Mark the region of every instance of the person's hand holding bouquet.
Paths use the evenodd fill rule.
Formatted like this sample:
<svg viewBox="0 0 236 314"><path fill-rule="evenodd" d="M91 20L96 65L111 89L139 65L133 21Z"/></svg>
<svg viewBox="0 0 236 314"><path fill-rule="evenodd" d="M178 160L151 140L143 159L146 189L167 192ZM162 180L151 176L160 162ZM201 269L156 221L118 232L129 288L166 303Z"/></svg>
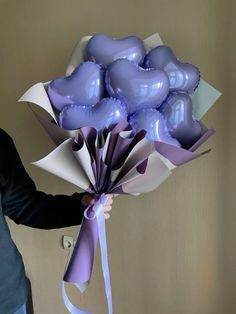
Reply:
<svg viewBox="0 0 236 314"><path fill-rule="evenodd" d="M109 211L110 212L112 208L113 199L113 195L112 194L108 194L107 197L108 197L106 202L104 206L104 215L105 219L109 219L110 217ZM86 207L87 207L94 204L95 203L95 199L93 195L88 193L85 193L81 200L83 206Z"/></svg>

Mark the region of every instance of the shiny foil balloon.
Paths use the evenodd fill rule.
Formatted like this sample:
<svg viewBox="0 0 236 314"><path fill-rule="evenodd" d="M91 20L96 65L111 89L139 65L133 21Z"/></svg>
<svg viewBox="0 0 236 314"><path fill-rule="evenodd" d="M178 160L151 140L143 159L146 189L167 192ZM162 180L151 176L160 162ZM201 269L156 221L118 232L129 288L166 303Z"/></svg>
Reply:
<svg viewBox="0 0 236 314"><path fill-rule="evenodd" d="M161 113L155 109L145 109L137 112L131 116L130 115L129 122L135 132L137 132L143 129L147 131L146 136L149 141L158 141L166 143L174 146L181 147L180 143L175 139L171 137L166 127L166 125L163 117Z"/></svg>
<svg viewBox="0 0 236 314"><path fill-rule="evenodd" d="M177 59L173 52L169 47L163 45L155 48L150 51L147 55L145 59L145 68L158 68L164 70L167 74L169 78L170 84L170 91L183 91L188 93L192 93L197 87L199 83L200 78L200 74L198 68L191 64L182 62Z"/></svg>
<svg viewBox="0 0 236 314"><path fill-rule="evenodd" d="M59 123L62 128L69 130L74 130L83 127L88 126L96 128L97 130L101 130L109 127L117 123L121 120L127 118L127 111L125 105L118 100L113 98L105 98L98 103L94 106L90 108L85 106L77 105L69 105L64 107L59 116Z"/></svg>
<svg viewBox="0 0 236 314"><path fill-rule="evenodd" d="M62 110L65 105L74 104L79 104L90 107L94 105L103 98L104 92L104 75L103 71L100 66L92 62L84 62L79 65L72 73L70 76L64 77L59 78L52 81L48 86L47 92L50 100L54 108L58 110Z"/></svg>
<svg viewBox="0 0 236 314"><path fill-rule="evenodd" d="M165 72L158 69L150 69L146 70L138 66L134 63L126 59L119 59L112 63L107 69L105 78L106 84L106 88L110 96L120 99L127 105L128 111L128 115L142 109L159 107L169 93L169 81Z"/></svg>
<svg viewBox="0 0 236 314"><path fill-rule="evenodd" d="M185 93L172 93L161 107L160 110L163 115L164 119L165 119L167 128L172 137L176 138L180 142L184 148L189 148L201 137L202 133L202 128L199 122L193 117L192 112L192 103L191 99L189 95Z"/></svg>
<svg viewBox="0 0 236 314"><path fill-rule="evenodd" d="M92 37L89 41L86 47L85 52L85 60L89 60L97 63L103 65L108 65L114 61L121 58L125 58L138 64L142 64L145 56L145 49L142 40L135 36L131 36L121 39L115 39L104 34L97 34Z"/></svg>

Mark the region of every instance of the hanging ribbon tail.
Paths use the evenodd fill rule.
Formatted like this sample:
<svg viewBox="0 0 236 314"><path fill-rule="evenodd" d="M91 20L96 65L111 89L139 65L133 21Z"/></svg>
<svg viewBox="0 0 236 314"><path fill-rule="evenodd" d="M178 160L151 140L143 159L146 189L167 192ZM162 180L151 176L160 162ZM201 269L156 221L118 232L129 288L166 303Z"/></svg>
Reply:
<svg viewBox="0 0 236 314"><path fill-rule="evenodd" d="M73 314L91 314L91 312L84 311L77 308L71 303L66 293L65 286L65 282L72 283L83 293L85 291L89 284L92 272L97 243L99 239L101 255L102 270L104 279L108 308L108 314L112 314L112 297L107 252L106 233L105 224L104 209L107 199L107 195L102 194L92 207L88 207L85 211L79 234L76 241L75 246L67 265L62 284L62 295L64 303L69 312Z"/></svg>
<svg viewBox="0 0 236 314"><path fill-rule="evenodd" d="M92 314L92 313L87 311L81 310L74 306L69 299L66 292L65 286L65 282L63 280L61 285L62 293L62 297L65 305L69 312L73 314Z"/></svg>
<svg viewBox="0 0 236 314"><path fill-rule="evenodd" d="M108 309L108 314L112 314L112 294L110 280L110 275L108 261L107 246L106 237L106 233L104 213L104 205L106 204L107 200L107 195L103 194L100 199L100 204L98 205L97 212L98 212L97 219L98 228L99 240L101 257L102 269L105 287Z"/></svg>

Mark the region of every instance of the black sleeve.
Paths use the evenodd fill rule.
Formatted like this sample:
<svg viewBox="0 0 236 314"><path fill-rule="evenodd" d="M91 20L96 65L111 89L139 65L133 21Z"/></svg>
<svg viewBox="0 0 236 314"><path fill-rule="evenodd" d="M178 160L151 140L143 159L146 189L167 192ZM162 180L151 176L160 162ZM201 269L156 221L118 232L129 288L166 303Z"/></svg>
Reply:
<svg viewBox="0 0 236 314"><path fill-rule="evenodd" d="M66 227L80 224L82 220L84 208L81 203L81 200L84 193L74 193L72 196L60 195L53 196L36 190L36 186L25 170L14 144L10 136L2 130L0 130L0 189L2 193L2 206L4 215L8 216L18 224L22 224L27 226L44 229L49 229Z"/></svg>

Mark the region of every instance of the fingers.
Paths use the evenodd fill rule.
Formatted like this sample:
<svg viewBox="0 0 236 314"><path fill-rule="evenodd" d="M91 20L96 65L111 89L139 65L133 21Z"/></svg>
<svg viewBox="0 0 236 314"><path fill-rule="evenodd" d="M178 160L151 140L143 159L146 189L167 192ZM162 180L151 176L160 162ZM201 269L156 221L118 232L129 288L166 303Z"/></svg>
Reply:
<svg viewBox="0 0 236 314"><path fill-rule="evenodd" d="M105 219L109 219L110 218L110 214L104 213L104 215Z"/></svg>
<svg viewBox="0 0 236 314"><path fill-rule="evenodd" d="M111 210L113 201L112 196L113 198L112 194L108 194L107 196L107 200L104 207L104 212L107 212Z"/></svg>
<svg viewBox="0 0 236 314"><path fill-rule="evenodd" d="M112 206L110 205L105 205L104 208L104 212L109 212L112 208Z"/></svg>
<svg viewBox="0 0 236 314"><path fill-rule="evenodd" d="M111 211L112 207L113 199L113 194L107 194L107 199L106 203L104 207L104 215L105 219L109 219L110 218L110 214L107 212Z"/></svg>
<svg viewBox="0 0 236 314"><path fill-rule="evenodd" d="M106 202L104 206L104 215L105 219L109 219L110 218L110 214L107 212L111 211L113 202L113 197L117 195L111 194L106 194L107 198ZM86 206L93 205L95 202L94 196L88 193L86 193L82 198L82 205L86 207Z"/></svg>
<svg viewBox="0 0 236 314"><path fill-rule="evenodd" d="M108 198L106 202L106 206L108 206L112 205L113 201L113 199L112 198Z"/></svg>

